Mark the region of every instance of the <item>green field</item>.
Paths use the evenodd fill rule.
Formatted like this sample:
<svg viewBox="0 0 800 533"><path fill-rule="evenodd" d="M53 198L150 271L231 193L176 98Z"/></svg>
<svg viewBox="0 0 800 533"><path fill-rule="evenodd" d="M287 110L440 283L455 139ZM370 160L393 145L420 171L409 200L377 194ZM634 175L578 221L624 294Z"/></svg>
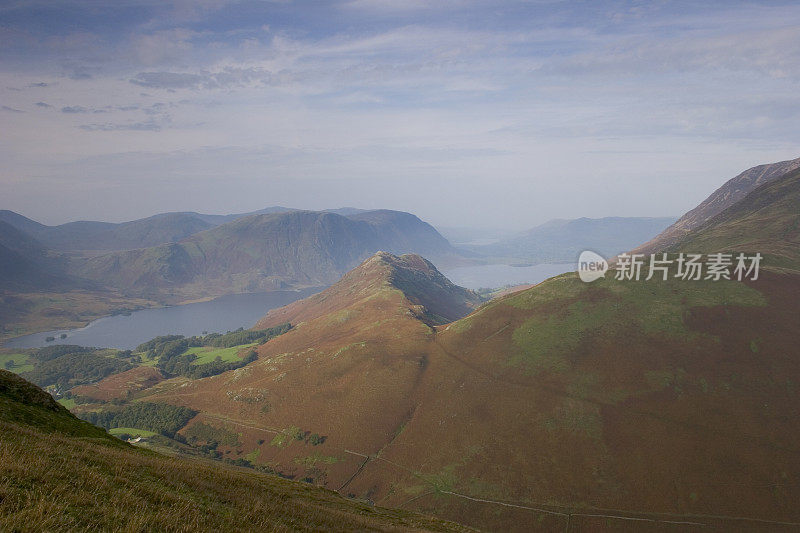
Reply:
<svg viewBox="0 0 800 533"><path fill-rule="evenodd" d="M117 436L123 434L127 434L135 437L139 436L144 437L149 437L159 434L152 431L139 429L135 428L125 427L121 427L119 428L113 428L107 431L112 435Z"/></svg>
<svg viewBox="0 0 800 533"><path fill-rule="evenodd" d="M188 349L185 353L198 355L196 359L191 363L195 365L210 363L214 361L218 356L225 362L235 362L241 359L237 354L242 350L257 345L257 343L252 343L228 348L200 347L193 347Z"/></svg>
<svg viewBox="0 0 800 533"><path fill-rule="evenodd" d="M29 356L27 354L19 353L13 353L11 354L0 354L0 368L6 369L18 374L21 373L30 371L34 369L33 365L28 363ZM15 365L7 368L6 365L8 361L14 361Z"/></svg>
<svg viewBox="0 0 800 533"><path fill-rule="evenodd" d="M60 404L69 410L73 409L75 407L76 403L74 399L70 398L62 398L58 400L59 405Z"/></svg>

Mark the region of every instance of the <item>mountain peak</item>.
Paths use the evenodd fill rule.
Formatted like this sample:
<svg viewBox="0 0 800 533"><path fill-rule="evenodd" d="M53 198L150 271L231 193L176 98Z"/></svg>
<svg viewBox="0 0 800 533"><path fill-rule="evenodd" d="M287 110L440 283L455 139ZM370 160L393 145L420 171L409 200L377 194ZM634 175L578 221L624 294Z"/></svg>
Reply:
<svg viewBox="0 0 800 533"><path fill-rule="evenodd" d="M430 324L439 324L449 322L465 316L481 303L481 298L474 292L454 284L438 271L432 263L417 254L406 254L398 256L385 251L378 251L342 277L337 283L320 293L282 308L270 311L258 324L260 328L287 322L296 323L311 320L333 312L349 308L363 301L378 297L396 298L410 304L419 318Z"/></svg>
<svg viewBox="0 0 800 533"><path fill-rule="evenodd" d="M634 253L643 253L647 254L660 251L674 246L693 230L699 228L724 211L739 202L756 189L782 177L800 168L800 158L757 166L746 170L728 181L716 190L700 204L686 213L674 223L654 238L633 250Z"/></svg>

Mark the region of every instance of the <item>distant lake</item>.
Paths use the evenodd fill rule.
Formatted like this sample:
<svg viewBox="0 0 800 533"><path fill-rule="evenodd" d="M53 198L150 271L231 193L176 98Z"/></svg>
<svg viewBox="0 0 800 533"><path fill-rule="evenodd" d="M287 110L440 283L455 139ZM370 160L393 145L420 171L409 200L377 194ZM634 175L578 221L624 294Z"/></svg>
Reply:
<svg viewBox="0 0 800 533"><path fill-rule="evenodd" d="M56 344L66 344L123 349L133 349L141 343L160 335L179 334L187 336L200 335L205 331L223 333L243 327L250 328L271 309L280 307L319 292L323 288L311 288L298 291L278 291L262 293L227 295L210 301L169 307L136 311L127 316L119 315L100 318L83 328L70 330L58 330L33 334L9 340L2 346L14 348L34 348ZM55 341L45 342L47 336L55 337ZM60 339L61 334L67 334L66 339Z"/></svg>
<svg viewBox="0 0 800 533"><path fill-rule="evenodd" d="M563 263L561 264L540 264L520 267L501 264L497 264L460 267L444 270L443 274L456 284L470 289L487 288L495 288L507 285L534 284L554 276L567 272L574 271L577 266L573 263Z"/></svg>

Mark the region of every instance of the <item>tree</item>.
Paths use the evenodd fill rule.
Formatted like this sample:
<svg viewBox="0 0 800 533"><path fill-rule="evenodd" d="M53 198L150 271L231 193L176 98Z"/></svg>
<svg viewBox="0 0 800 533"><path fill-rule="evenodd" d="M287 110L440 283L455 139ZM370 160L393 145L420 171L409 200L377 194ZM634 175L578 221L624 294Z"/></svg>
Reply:
<svg viewBox="0 0 800 533"><path fill-rule="evenodd" d="M16 365L15 361L13 359L9 359L4 365L7 370L9 370L15 367Z"/></svg>

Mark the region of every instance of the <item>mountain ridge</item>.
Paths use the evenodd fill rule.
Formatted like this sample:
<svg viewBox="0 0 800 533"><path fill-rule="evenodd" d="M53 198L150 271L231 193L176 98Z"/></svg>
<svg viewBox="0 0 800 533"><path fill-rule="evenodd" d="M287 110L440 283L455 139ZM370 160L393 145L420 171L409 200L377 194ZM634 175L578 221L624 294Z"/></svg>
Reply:
<svg viewBox="0 0 800 533"><path fill-rule="evenodd" d="M727 181L713 192L702 202L697 206L683 215L673 224L651 240L633 249L631 253L643 253L648 254L668 247L674 244L690 231L697 228L715 216L738 202L758 187L800 168L800 158L790 160L760 165L748 169Z"/></svg>

